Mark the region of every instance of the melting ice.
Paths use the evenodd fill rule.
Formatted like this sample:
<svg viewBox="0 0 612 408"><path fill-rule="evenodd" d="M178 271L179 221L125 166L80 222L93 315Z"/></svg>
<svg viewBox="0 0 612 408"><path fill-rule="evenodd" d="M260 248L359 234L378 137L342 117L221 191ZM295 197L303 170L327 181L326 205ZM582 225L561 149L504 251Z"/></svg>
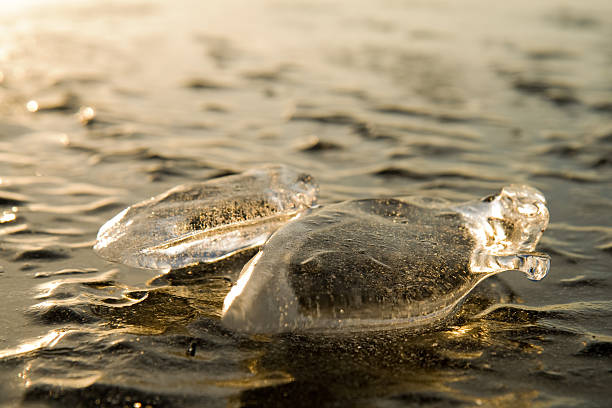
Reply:
<svg viewBox="0 0 612 408"><path fill-rule="evenodd" d="M271 233L315 204L318 188L313 179L308 175L283 166L268 166L254 169L241 174L223 177L200 183L181 185L150 199L126 208L100 228L94 249L101 256L109 260L137 267L156 269L176 269L200 263L214 262L242 250L262 245Z"/></svg>
<svg viewBox="0 0 612 408"><path fill-rule="evenodd" d="M529 186L508 186L496 195L474 202L451 206L425 204L422 200L369 199L345 202L328 206L284 226L274 233L260 251L244 268L236 284L225 299L223 314L223 324L235 330L270 333L294 330L367 329L398 327L420 327L434 325L450 315L473 288L486 277L508 270L521 270L531 279L540 280L548 272L550 261L548 255L532 252L548 223L548 212L543 195Z"/></svg>
<svg viewBox="0 0 612 408"><path fill-rule="evenodd" d="M270 166L197 184L182 185L124 210L100 228L95 250L106 259L144 268L175 269L196 264L214 262L246 249L263 246L245 266L224 302L222 321L229 328L246 332L271 333L295 330L355 330L397 327L430 327L450 316L478 283L489 276L508 270L520 270L531 280L543 279L550 267L550 257L534 250L548 223L549 214L543 194L532 187L511 185L481 200L455 205L429 202L417 197L403 201L395 199L369 199L349 201L310 210L316 202L317 187L311 177L283 166Z"/></svg>

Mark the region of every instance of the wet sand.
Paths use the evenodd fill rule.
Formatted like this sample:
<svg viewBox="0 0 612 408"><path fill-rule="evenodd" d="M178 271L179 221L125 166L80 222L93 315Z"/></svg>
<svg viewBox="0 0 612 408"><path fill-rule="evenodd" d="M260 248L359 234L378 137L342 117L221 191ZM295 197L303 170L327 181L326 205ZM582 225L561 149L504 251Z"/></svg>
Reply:
<svg viewBox="0 0 612 408"><path fill-rule="evenodd" d="M387 406L606 406L611 397L612 313L610 264L612 253L612 42L612 7L607 1L493 4L483 1L294 2L290 1L161 2L29 1L0 5L0 175L0 405L15 406ZM167 276L106 262L91 251L99 227L121 209L180 184L241 172L263 163L288 163L314 175L321 185L321 204L359 198L423 195L457 201L479 198L511 183L527 183L543 191L549 203L552 221L538 248L552 256L552 270L544 282L527 282L519 272L507 272L479 286L448 327L419 335L400 330L356 334L250 337L226 330L218 323L222 302L232 282L197 271L177 271ZM236 273L246 260L239 259L216 265L217 272Z"/></svg>

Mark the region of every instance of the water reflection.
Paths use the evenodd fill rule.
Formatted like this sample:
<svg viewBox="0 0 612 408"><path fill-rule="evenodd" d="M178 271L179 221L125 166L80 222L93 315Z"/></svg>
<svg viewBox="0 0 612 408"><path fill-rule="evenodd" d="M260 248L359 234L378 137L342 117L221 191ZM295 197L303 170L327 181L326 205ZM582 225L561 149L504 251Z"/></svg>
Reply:
<svg viewBox="0 0 612 408"><path fill-rule="evenodd" d="M451 406L608 406L610 398L609 376L612 338L610 294L611 129L612 93L609 64L611 4L608 0L497 3L475 0L458 6L452 2L280 1L254 3L182 1L180 5L160 1L88 2L2 1L0 51L0 215L9 220L0 224L0 283L2 294L0 329L0 356L0 405L67 406L167 406L286 405ZM35 299L36 285L60 279L100 276L112 267L92 255L91 244L100 225L122 208L173 186L242 171L266 161L300 166L319 178L322 204L365 197L427 195L458 201L473 199L508 183L528 183L542 189L550 204L552 223L540 249L553 255L554 272L535 289L510 272L494 283L508 282L529 304L503 296L474 293L454 322L437 331L407 338L398 332L355 338L316 338L301 335L267 338L248 338L222 329L217 318L229 283L185 269L159 278L124 269L107 282L64 282L46 299ZM77 113L88 106L94 110L94 120L84 127ZM29 100L37 103L36 113L28 112Z"/></svg>
<svg viewBox="0 0 612 408"><path fill-rule="evenodd" d="M499 341L499 333L486 334L481 321L472 321L474 315L493 304L512 301L515 295L499 279L493 278L479 286L462 307L452 328L417 334L406 330L329 335L290 334L272 337L247 337L227 331L220 326L219 320L223 299L231 286L228 279L207 277L184 270L178 273L156 279L157 284L165 280L170 285L139 292L129 292L123 295L134 300L131 304L114 305L97 301L90 305L92 312L102 319L88 330L54 331L40 340L23 345L12 353L28 353L26 369L21 373L29 388L27 398L33 398L44 391L64 402L76 396L92 402L110 388L119 387L121 395L138 395L133 381L125 381L124 373L134 370L156 370L164 383L175 369L183 373L181 383L165 384L155 398L183 405L177 394L189 395L191 388L203 386L218 390L242 405L259 404L290 404L301 407L319 401L364 401L375 397L396 401L432 398L446 403L467 402L471 397L453 389L453 384L465 378L464 368L484 366L483 350L506 348ZM73 283L104 289L92 279L74 279ZM140 400L150 402L153 395L140 395ZM90 360L91 353L98 353L98 360ZM184 375L189 370L199 375ZM513 351L521 355L524 349Z"/></svg>
<svg viewBox="0 0 612 408"><path fill-rule="evenodd" d="M27 101L26 108L28 111L33 113L38 111L39 107L39 106L38 102L34 100Z"/></svg>
<svg viewBox="0 0 612 408"><path fill-rule="evenodd" d="M96 115L95 109L89 106L84 106L79 109L77 116L79 120L83 125L87 125L89 124L95 119Z"/></svg>
<svg viewBox="0 0 612 408"><path fill-rule="evenodd" d="M240 395L240 405L249 406L264 402L267 406L279 406L285 404L293 406L305 406L318 403L331 405L344 401L365 404L369 401L381 399L391 404L436 402L444 406L472 402L474 397L454 388L453 384L466 379L466 368L486 369L486 350L505 348L499 339L499 333L487 333L480 321L472 321L473 314L491 304L514 299L514 294L496 278L477 289L463 306L455 323L460 325L447 329L416 334L412 331L400 330L389 330L378 332L325 335L291 334L274 337L261 345L265 351L252 365L258 374L280 369L294 378L289 383L247 390ZM515 350L516 358L521 358L522 350Z"/></svg>
<svg viewBox="0 0 612 408"><path fill-rule="evenodd" d="M0 358L4 358L13 357L41 349L54 347L67 333L67 331L61 330L52 330L46 335L40 338L27 342L21 344L17 347L13 349L0 350Z"/></svg>

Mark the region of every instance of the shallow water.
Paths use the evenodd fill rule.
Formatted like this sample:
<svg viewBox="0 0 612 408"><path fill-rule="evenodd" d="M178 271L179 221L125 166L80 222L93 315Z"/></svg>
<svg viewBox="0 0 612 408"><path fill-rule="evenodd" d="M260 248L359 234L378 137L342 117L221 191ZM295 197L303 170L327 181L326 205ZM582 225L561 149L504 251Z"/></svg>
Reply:
<svg viewBox="0 0 612 408"><path fill-rule="evenodd" d="M467 1L302 2L286 1L163 2L31 1L0 3L0 246L0 285L3 297L0 315L0 404L31 406L284 406L341 405L364 406L607 406L612 378L612 312L610 264L612 253L612 70L612 6L606 1L495 4L479 0ZM321 204L356 198L419 194L459 201L480 197L510 183L527 183L543 191L549 203L552 221L538 248L552 255L552 271L542 283L527 282L519 272L508 272L480 285L448 327L417 335L399 330L354 334L251 337L230 332L219 325L219 314L231 281L199 270L178 270L167 276L106 262L91 251L99 227L121 209L180 184L243 171L263 163L287 163L313 174L321 185ZM238 271L247 259L231 259L210 267L228 276Z"/></svg>

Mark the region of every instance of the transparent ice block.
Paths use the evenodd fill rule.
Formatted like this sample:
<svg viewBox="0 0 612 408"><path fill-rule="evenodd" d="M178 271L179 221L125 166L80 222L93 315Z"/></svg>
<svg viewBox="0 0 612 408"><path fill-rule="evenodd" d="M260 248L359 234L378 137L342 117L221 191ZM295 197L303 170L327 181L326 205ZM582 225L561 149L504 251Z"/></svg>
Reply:
<svg viewBox="0 0 612 408"><path fill-rule="evenodd" d="M283 166L264 166L241 174L222 177L199 183L181 185L150 199L126 208L102 226L99 231L94 249L103 258L137 267L156 269L176 269L196 264L214 262L240 251L262 245L277 228L298 216L315 204L318 188L311 176Z"/></svg>
<svg viewBox="0 0 612 408"><path fill-rule="evenodd" d="M277 230L249 263L244 267L238 280L225 299L223 310L223 323L229 328L246 332L271 333L295 330L355 330L402 327L425 328L440 322L453 313L471 290L483 279L506 270L522 270L530 279L539 280L545 276L550 266L548 255L532 252L548 223L548 212L543 195L536 189L526 186L509 186L502 189L500 193L478 201L455 205L426 204L424 200L369 199L345 202L324 207Z"/></svg>

